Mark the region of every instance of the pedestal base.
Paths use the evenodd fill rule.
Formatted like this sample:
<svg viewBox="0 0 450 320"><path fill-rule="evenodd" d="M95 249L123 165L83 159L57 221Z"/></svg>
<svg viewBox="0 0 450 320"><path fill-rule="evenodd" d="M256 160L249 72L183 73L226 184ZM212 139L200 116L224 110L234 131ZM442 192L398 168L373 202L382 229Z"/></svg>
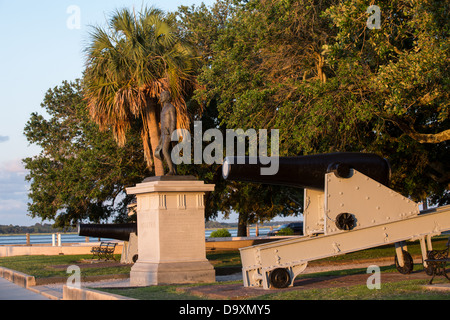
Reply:
<svg viewBox="0 0 450 320"><path fill-rule="evenodd" d="M127 194L136 194L137 202L138 260L132 268L130 274L130 285L135 286L148 286L152 285L215 282L215 272L213 267L206 258L205 238L204 193L214 190L214 185L208 185L192 177L178 176L163 176L144 179L143 183L139 184L132 188L127 188Z"/></svg>
<svg viewBox="0 0 450 320"><path fill-rule="evenodd" d="M144 262L138 261L132 268L130 274L130 286L141 286L162 285L175 284L198 283L204 283L215 282L215 271L212 265L208 261L188 262L179 262L159 263Z"/></svg>

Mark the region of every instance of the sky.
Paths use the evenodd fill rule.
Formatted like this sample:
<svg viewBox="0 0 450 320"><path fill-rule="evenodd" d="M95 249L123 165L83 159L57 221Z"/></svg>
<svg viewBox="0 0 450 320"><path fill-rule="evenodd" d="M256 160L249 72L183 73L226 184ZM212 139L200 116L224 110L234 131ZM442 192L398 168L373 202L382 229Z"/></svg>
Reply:
<svg viewBox="0 0 450 320"><path fill-rule="evenodd" d="M167 11L176 11L179 6L204 5L211 6L216 0L175 0L151 1L111 0L84 0L80 1L70 0L41 0L37 1L27 0L18 1L0 0L0 177L0 225L15 225L28 226L43 222L40 218L31 219L27 211L29 183L25 181L26 172L21 159L38 155L40 150L37 146L29 144L24 135L23 130L32 113L37 112L45 116L45 112L40 105L48 89L61 85L64 80L71 81L81 77L85 61L83 50L89 40L89 34L92 26L105 25L111 13L120 8L135 8L137 12L144 6L152 6ZM237 222L237 216L233 214L224 222ZM280 221L293 220L293 218L279 219ZM218 221L224 221L219 216ZM43 221L49 224L53 221Z"/></svg>
<svg viewBox="0 0 450 320"><path fill-rule="evenodd" d="M47 90L59 85L65 80L71 81L81 77L84 65L83 49L89 38L90 25L105 25L108 17L116 8L135 8L138 12L142 6L154 6L166 11L174 11L181 5L199 5L203 2L208 6L213 4L214 0L166 0L162 1L96 0L85 1L41 0L37 1L27 0L20 1L0 0L0 156L0 225L18 225L27 226L42 222L40 218L31 219L27 214L28 191L29 185L24 179L27 173L21 160L38 154L40 150L37 146L29 144L24 135L23 130L32 112L44 113L40 105Z"/></svg>

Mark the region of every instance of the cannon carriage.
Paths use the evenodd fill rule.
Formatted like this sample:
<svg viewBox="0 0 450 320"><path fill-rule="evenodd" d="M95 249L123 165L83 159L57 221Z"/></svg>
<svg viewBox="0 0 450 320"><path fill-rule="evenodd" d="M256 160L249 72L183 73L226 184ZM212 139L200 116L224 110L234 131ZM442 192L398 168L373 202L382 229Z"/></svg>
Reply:
<svg viewBox="0 0 450 320"><path fill-rule="evenodd" d="M303 236L240 249L244 286L249 287L261 286L265 289L292 286L295 277L306 269L308 262L324 258L348 253L388 244L394 244L396 255L395 261L398 271L405 274L410 273L413 268L412 258L407 250L406 241L420 240L424 267L427 268L427 253L432 250L431 237L450 229L450 206L421 211L418 204L389 188L390 168L387 160L374 154L348 153L334 153L295 157L279 157L279 171L273 175L262 175L260 169L265 165L258 160L247 157L226 158L223 165L223 178L229 180L273 184L304 188Z"/></svg>

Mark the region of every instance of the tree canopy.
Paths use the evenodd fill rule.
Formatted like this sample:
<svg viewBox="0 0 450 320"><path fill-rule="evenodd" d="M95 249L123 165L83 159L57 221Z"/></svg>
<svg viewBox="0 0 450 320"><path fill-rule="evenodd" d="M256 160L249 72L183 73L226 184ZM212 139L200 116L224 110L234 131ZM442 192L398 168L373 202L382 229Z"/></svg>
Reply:
<svg viewBox="0 0 450 320"><path fill-rule="evenodd" d="M28 142L36 144L42 148L41 154L24 159L25 167L30 172L25 178L31 182L29 196L31 201L28 205L29 216L55 222L54 227L65 227L72 226L81 221L101 222L110 219L118 221L127 220L127 206L132 199L125 194L124 188L142 181L142 177L149 174L146 164L139 135L136 131L129 131L126 144L120 148L115 141L111 130L101 132L98 127L90 118L83 96L80 81L70 82L65 81L59 86L48 90L41 106L50 116L49 120L36 112L32 114L24 130Z"/></svg>
<svg viewBox="0 0 450 320"><path fill-rule="evenodd" d="M328 0L320 1L288 1L253 0L241 2L227 18L225 26L219 29L210 48L208 61L198 78L204 89L197 92L197 99L217 100L218 116L222 124L230 128L276 128L280 130L280 154L289 156L338 151L373 152L387 158L392 166L392 188L417 201L428 199L442 204L448 201L448 189L450 180L448 160L449 156L449 87L449 23L445 16L450 6L440 1L380 1L381 29L369 29L367 25L369 1L345 2Z"/></svg>
<svg viewBox="0 0 450 320"><path fill-rule="evenodd" d="M156 147L158 132L152 137L151 131L158 130L158 94L164 89L170 89L179 105L185 128L193 129L192 120L202 121L204 129L278 129L280 133L280 156L292 156L343 151L375 153L388 159L392 168L391 188L416 201L428 200L434 204L450 203L449 187L450 183L449 54L449 3L436 0L381 0L377 2L381 14L380 28L368 28L372 1L304 0L218 0L211 6L181 6L176 13L165 14L153 8L137 15L127 10L117 11L111 20L109 31L95 28L88 51L89 58L82 89L79 82L67 83L48 92L42 105L52 117L49 121L34 112L25 129L28 140L41 146L44 150L38 157L25 159L32 185L29 208L32 215L55 220L64 226L80 218L96 221L118 213L112 204L123 191L123 186L134 183L150 172L151 148ZM219 164L179 165L179 174L192 174L207 182L216 184L216 190L206 198L207 218L238 211L244 223L268 220L278 215L296 215L302 210L302 190L296 189L223 181ZM125 206L129 200L125 197L119 206Z"/></svg>

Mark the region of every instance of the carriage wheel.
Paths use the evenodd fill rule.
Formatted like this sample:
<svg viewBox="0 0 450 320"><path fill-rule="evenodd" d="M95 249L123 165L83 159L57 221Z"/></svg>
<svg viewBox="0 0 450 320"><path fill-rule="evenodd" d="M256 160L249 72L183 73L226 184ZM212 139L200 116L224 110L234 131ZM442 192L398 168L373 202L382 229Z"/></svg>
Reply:
<svg viewBox="0 0 450 320"><path fill-rule="evenodd" d="M402 274L410 274L413 270L414 265L413 260L411 256L407 251L403 250L402 250L404 261L404 265L403 267L399 265L397 254L395 257L395 264L398 271Z"/></svg>
<svg viewBox="0 0 450 320"><path fill-rule="evenodd" d="M290 275L288 270L284 268L278 268L273 270L270 274L270 282L273 287L278 288L285 288L289 286L291 282Z"/></svg>

